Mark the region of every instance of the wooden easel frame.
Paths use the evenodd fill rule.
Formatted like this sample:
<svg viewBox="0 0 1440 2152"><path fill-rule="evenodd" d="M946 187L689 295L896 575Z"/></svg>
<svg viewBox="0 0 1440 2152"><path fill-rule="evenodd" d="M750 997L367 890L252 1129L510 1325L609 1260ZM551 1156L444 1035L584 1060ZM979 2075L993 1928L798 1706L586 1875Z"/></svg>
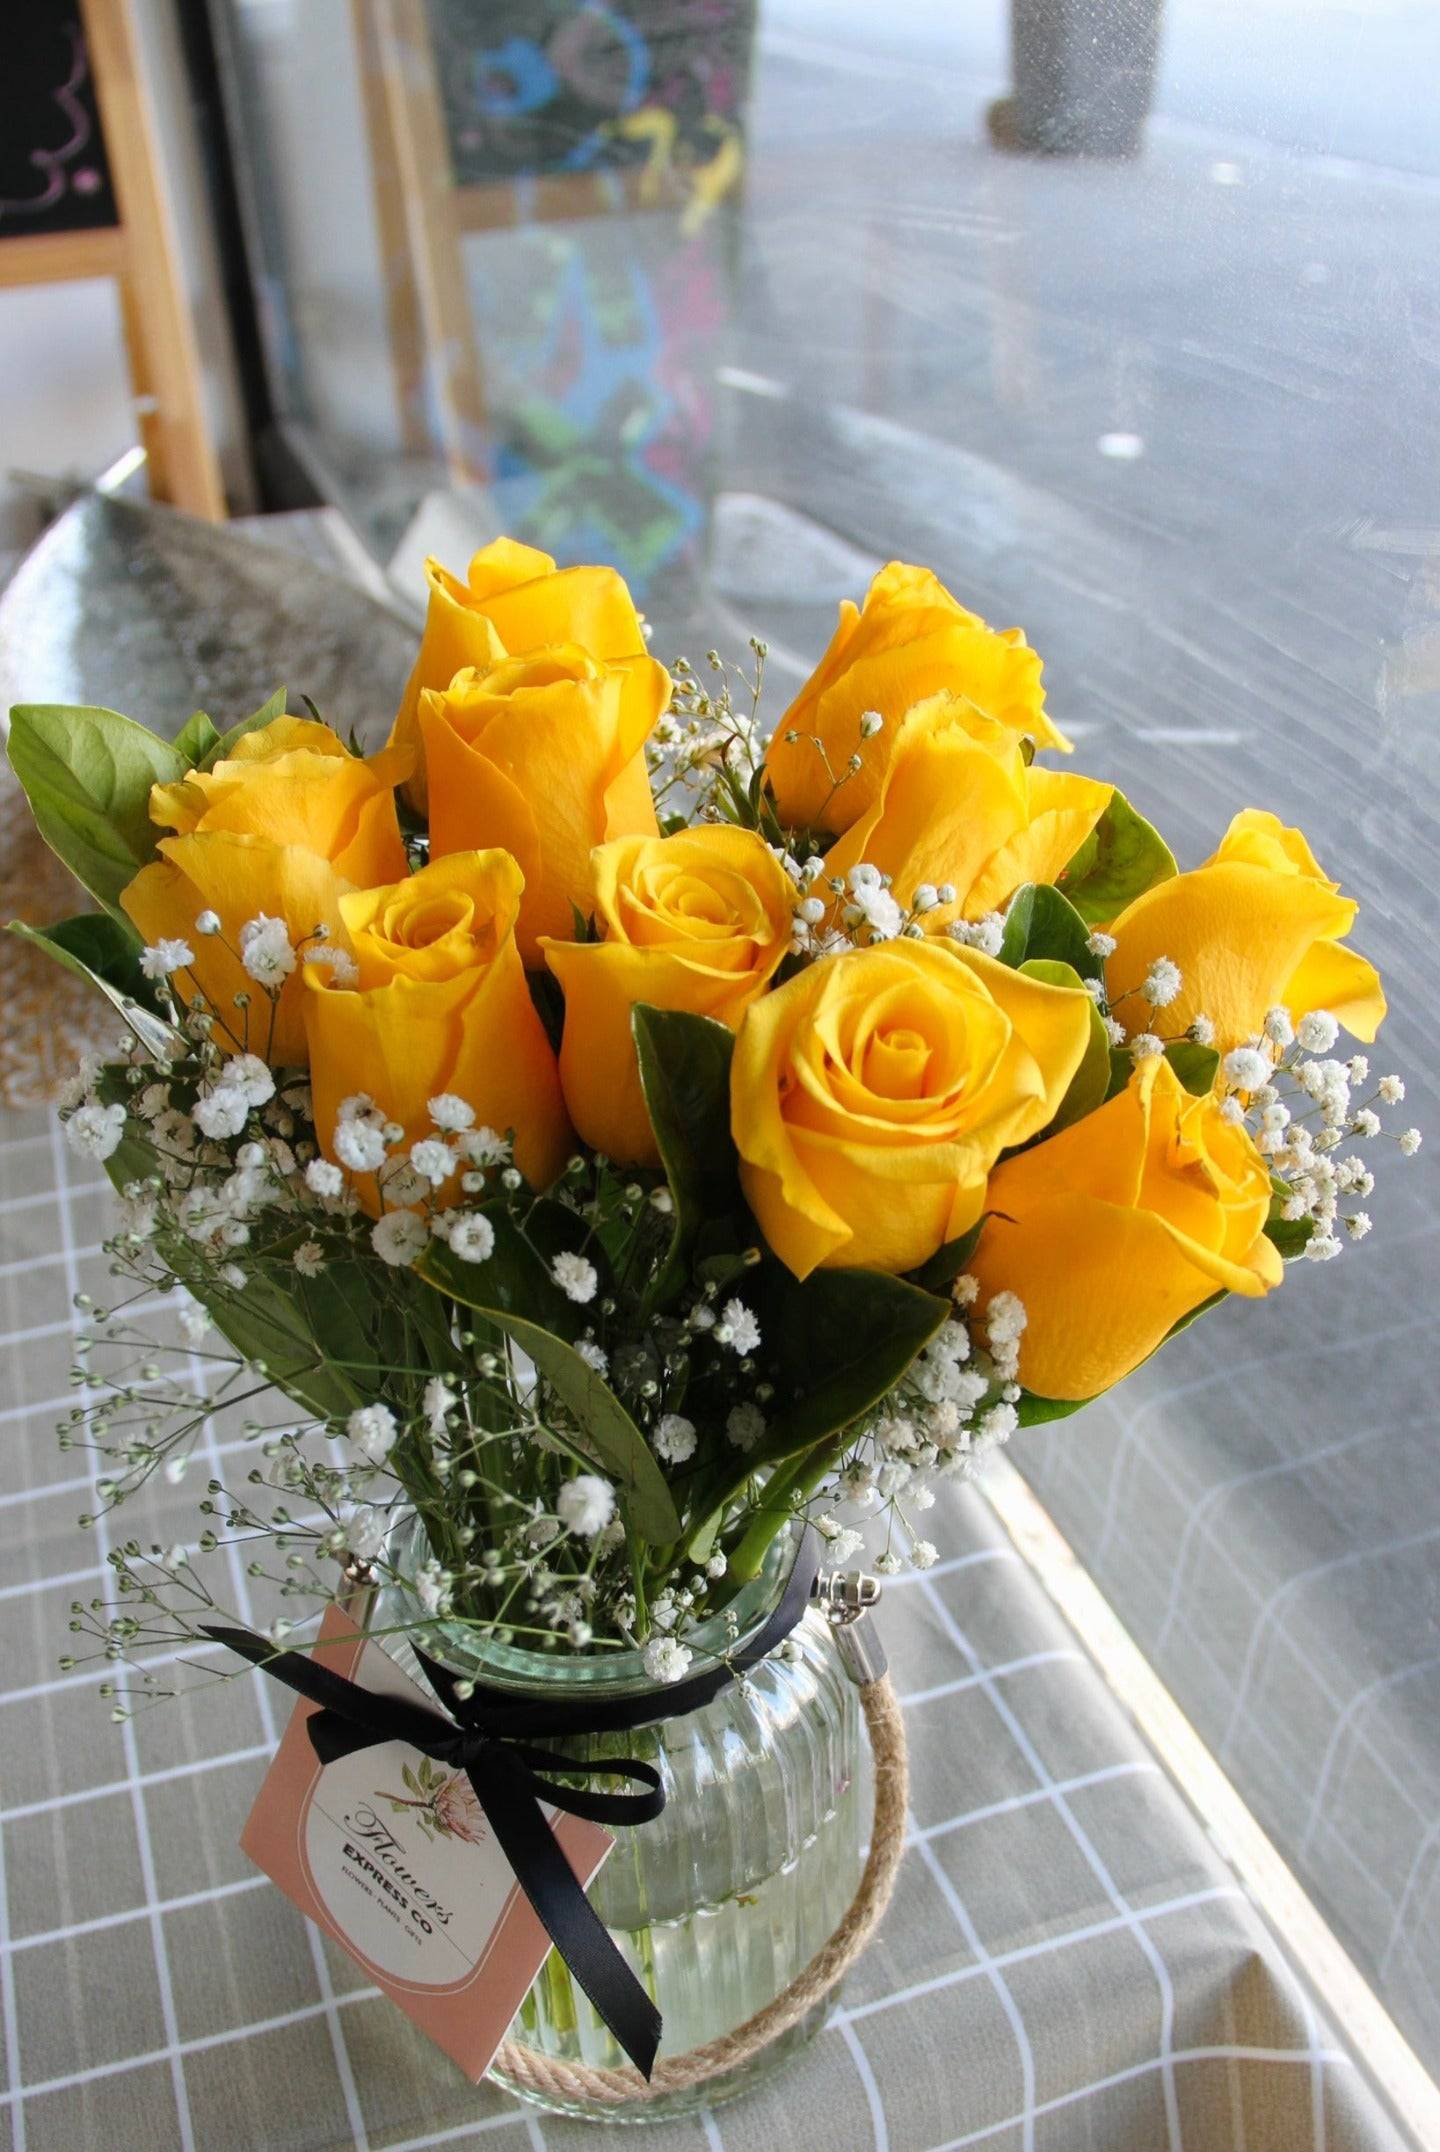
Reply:
<svg viewBox="0 0 1440 2152"><path fill-rule="evenodd" d="M225 519L227 509L220 469L205 417L202 368L186 296L174 227L160 181L155 126L138 59L132 0L80 0L82 22L120 221L114 226L67 233L0 236L0 289L106 277L117 285L134 402L152 497L214 522Z"/></svg>
<svg viewBox="0 0 1440 2152"><path fill-rule="evenodd" d="M387 327L405 444L419 454L431 449L437 436L448 471L462 485L480 483L489 475L483 379L465 281L457 200L424 0L351 0L381 254Z"/></svg>

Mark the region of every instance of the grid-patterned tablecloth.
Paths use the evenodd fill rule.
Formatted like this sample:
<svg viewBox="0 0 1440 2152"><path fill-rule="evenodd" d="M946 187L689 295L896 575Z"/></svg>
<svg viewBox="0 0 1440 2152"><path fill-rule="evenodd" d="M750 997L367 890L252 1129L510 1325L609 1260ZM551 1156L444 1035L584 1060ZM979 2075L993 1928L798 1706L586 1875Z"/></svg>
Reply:
<svg viewBox="0 0 1440 2152"><path fill-rule="evenodd" d="M887 1588L884 1629L906 1710L914 1764L911 1844L888 1921L811 2050L771 2085L732 2107L647 2135L654 2152L867 2147L1119 2152L1355 2152L1398 2144L1336 2038L1314 2011L1228 1871L976 1494L953 1502L936 1533L950 1559ZM285 1708L268 1683L226 1684L112 1725L97 1690L105 1670L56 1673L70 1601L102 1590L105 1535L75 1529L89 1489L84 1454L59 1452L52 1427L68 1403L76 1290L105 1299L109 1195L41 1113L0 1119L0 1549L0 1837L5 2091L0 2141L31 2152L246 2147L572 2146L585 2126L541 2116L462 2079L240 1855L235 1843ZM194 1484L160 1490L123 1512L127 1533L174 1538L194 1506Z"/></svg>

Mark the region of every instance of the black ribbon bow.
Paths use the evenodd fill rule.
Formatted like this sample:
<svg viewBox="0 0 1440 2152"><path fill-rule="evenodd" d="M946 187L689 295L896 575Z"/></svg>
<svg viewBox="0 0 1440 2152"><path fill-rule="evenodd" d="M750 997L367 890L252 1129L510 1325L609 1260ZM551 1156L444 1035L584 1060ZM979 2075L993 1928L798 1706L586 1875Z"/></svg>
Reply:
<svg viewBox="0 0 1440 2152"><path fill-rule="evenodd" d="M556 1738L636 1729L697 1710L772 1650L797 1626L809 1601L819 1559L813 1533L806 1533L780 1602L755 1634L725 1661L660 1690L629 1697L590 1696L582 1690L525 1697L477 1682L469 1696L457 1695L457 1676L422 1653L415 1653L448 1716L410 1700L371 1692L300 1651L279 1650L248 1630L203 1624L203 1632L321 1708L307 1720L307 1732L322 1766L366 1748L399 1740L446 1767L463 1770L510 1866L551 1940L617 2041L648 2082L663 2028L660 2013L621 1955L562 1852L541 1810L541 1801L602 1825L636 1826L659 1815L666 1799L659 1771L639 1758L580 1761L542 1744ZM621 1778L645 1791L604 1792L558 1783L553 1775Z"/></svg>

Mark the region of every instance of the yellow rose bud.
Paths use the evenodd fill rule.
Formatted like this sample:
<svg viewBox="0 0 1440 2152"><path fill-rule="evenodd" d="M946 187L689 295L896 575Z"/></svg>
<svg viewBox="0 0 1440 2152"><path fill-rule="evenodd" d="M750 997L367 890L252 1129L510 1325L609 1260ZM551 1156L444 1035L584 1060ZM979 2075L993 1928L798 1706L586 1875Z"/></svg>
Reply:
<svg viewBox="0 0 1440 2152"><path fill-rule="evenodd" d="M642 747L670 698L670 680L663 667L645 656L602 663L574 644L558 645L478 671L464 670L441 692L427 690L420 698L420 723L431 780L430 837L431 855L498 846L514 854L525 877L517 942L528 968L540 964L540 937L568 938L574 933L574 908L587 911L590 900L590 853L600 843L626 835L654 836L658 830Z"/></svg>
<svg viewBox="0 0 1440 2152"><path fill-rule="evenodd" d="M1107 984L1115 1014L1132 1034L1152 1027L1150 1008L1134 990L1141 986L1156 958L1167 957L1180 969L1181 991L1164 1011L1166 1036L1179 1035L1200 1014L1214 1024L1214 1042L1222 1053L1260 1034L1268 1009L1283 1004L1295 1018L1324 1008L1361 1041L1373 1041L1387 1008L1375 967L1342 944L1359 908L1322 874L1303 836L1262 811L1246 810L1236 816L1215 854L1200 868L1159 883L1129 905L1109 927L1117 945L1107 964Z"/></svg>
<svg viewBox="0 0 1440 2152"><path fill-rule="evenodd" d="M1244 1127L1225 1120L1214 1097L1191 1098L1163 1057L1144 1060L1124 1091L1048 1140L1001 1164L992 1175L985 1201L987 1220L969 1270L979 1280L982 1303L1001 1289L1016 1293L1027 1311L1019 1358L1020 1382L1040 1396L1069 1401L1093 1397L1124 1377L1161 1343L1176 1323L1222 1288L1254 1298L1281 1282L1282 1259L1263 1231L1272 1197L1268 1168Z"/></svg>
<svg viewBox="0 0 1440 2152"><path fill-rule="evenodd" d="M605 940L587 944L546 940L545 956L565 995L565 1022L560 1065L566 1101L577 1130L593 1147L621 1163L658 1163L659 1155L644 1103L629 1016L636 1003L710 1017L734 1028L781 963L791 941L795 888L765 843L747 829L716 825L686 830L666 838L630 837L599 847L593 855L594 913Z"/></svg>
<svg viewBox="0 0 1440 2152"><path fill-rule="evenodd" d="M1051 1120L1085 1052L1090 1029L1089 995L1039 983L974 951L948 943L901 940L822 960L749 1007L739 1033L732 1068L731 1121L747 1199L773 1250L798 1278L823 1264L901 1272L914 1268L975 1223L985 1205L987 1175L1002 1150L1033 1137Z"/></svg>
<svg viewBox="0 0 1440 2152"><path fill-rule="evenodd" d="M892 562L873 579L862 609L844 600L836 632L817 669L778 723L766 759L781 824L843 832L874 802L899 737L901 721L914 705L944 690L964 697L1016 739L1029 735L1038 747L1069 747L1045 714L1040 659L1017 628L998 632L958 603L929 570ZM872 735L861 722L872 711L884 722Z"/></svg>
<svg viewBox="0 0 1440 2152"><path fill-rule="evenodd" d="M920 885L954 885L956 903L934 907L925 916L926 931L938 931L956 917L973 920L1001 907L1026 882L1052 883L1100 821L1113 795L1113 787L1082 776L1026 765L1017 737L959 695L944 691L921 702L901 720L891 755L873 798L826 855L827 876L844 876L852 866L867 861L889 877L902 910Z"/></svg>
<svg viewBox="0 0 1440 2152"><path fill-rule="evenodd" d="M173 982L188 999L198 989L215 1014L215 1042L228 1051L262 1052L274 1065L303 1065L306 1049L299 967L287 978L273 1014L264 989L245 972L238 955L241 929L259 914L281 919L296 946L324 927L335 946L346 947L339 898L353 885L392 880L407 869L392 789L409 765L403 754L390 750L367 760L353 756L329 726L285 716L241 738L228 758L175 784L152 788L151 819L176 833L159 841L160 858L144 867L122 894L121 904L148 943L170 936L187 940L196 958ZM205 910L219 915L221 933L200 937L194 923ZM250 995L248 1012L233 1006L237 992Z"/></svg>
<svg viewBox="0 0 1440 2152"><path fill-rule="evenodd" d="M348 893L339 903L359 974L351 985L336 983L325 966L307 966L305 1006L316 1130L325 1153L331 1156L339 1105L348 1097L363 1092L414 1141L435 1136L428 1101L447 1093L473 1108L476 1126L515 1135L515 1162L534 1187L544 1188L564 1166L571 1140L553 1052L532 1002L513 936L523 888L517 863L501 850L453 854L390 886ZM374 1182L367 1176L358 1183L371 1213L379 1208ZM464 1201L453 1180L436 1191L440 1202Z"/></svg>
<svg viewBox="0 0 1440 2152"><path fill-rule="evenodd" d="M423 812L427 793L418 719L419 698L426 689L444 690L462 668L486 668L507 655L522 655L548 644L575 643L603 661L643 655L646 648L639 618L622 577L610 566L579 566L559 571L550 555L503 537L474 554L464 584L434 559L427 560L428 610L420 651L405 689L391 739L415 754L417 767L406 793Z"/></svg>

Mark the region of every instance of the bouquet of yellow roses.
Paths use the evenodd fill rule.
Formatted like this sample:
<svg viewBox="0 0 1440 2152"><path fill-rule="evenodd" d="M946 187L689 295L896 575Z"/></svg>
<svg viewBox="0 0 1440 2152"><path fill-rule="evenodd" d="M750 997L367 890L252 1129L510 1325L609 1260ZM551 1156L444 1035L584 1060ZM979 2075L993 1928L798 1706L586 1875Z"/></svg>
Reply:
<svg viewBox="0 0 1440 2152"><path fill-rule="evenodd" d="M756 1576L777 1533L804 1516L841 1560L869 1537L882 1569L936 1558L920 1526L938 1478L967 1475L1018 1427L1075 1411L1225 1294L1264 1295L1292 1257L1325 1258L1368 1229L1363 1141L1404 1087L1335 1052L1340 1030L1369 1043L1386 1007L1375 971L1346 941L1357 909L1274 815L1241 811L1203 865L1181 872L1160 835L1113 786L1070 772L1024 635L992 630L920 568L886 567L765 742L757 717L765 657L662 668L620 577L500 541L477 554L463 583L432 563L425 635L388 744L367 756L318 715L286 715L283 694L225 733L197 714L173 742L103 709L17 708L9 750L41 831L100 907L36 937L109 996L128 1031L114 1059L82 1069L64 1113L72 1145L104 1163L126 1206L111 1252L137 1303L178 1292L184 1364L167 1376L126 1303L98 1313L130 1361L64 1431L102 1451L106 1507L163 1469L178 1477L207 1412L270 1387L288 1400L243 1488L209 1484L205 1543L270 1541L283 1555L278 1645L360 1577L387 1576L402 1516L424 1532L406 1575L417 1633L444 1622L583 1656L639 1647L655 1682L685 1675L693 1630ZM195 1637L215 1604L188 1556L116 1550L120 1600L77 1610L76 1625L114 1657ZM187 1369L210 1332L218 1377L198 1400Z"/></svg>

